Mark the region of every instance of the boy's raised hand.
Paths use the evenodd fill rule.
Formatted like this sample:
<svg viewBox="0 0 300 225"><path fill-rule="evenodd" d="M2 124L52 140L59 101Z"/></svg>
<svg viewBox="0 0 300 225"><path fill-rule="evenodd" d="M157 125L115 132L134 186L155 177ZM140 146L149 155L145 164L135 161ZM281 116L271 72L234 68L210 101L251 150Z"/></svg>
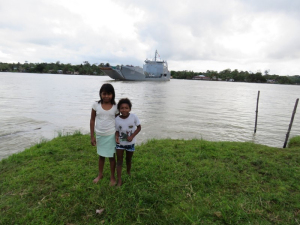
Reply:
<svg viewBox="0 0 300 225"><path fill-rule="evenodd" d="M128 142L131 142L133 140L133 136L128 136L127 139Z"/></svg>

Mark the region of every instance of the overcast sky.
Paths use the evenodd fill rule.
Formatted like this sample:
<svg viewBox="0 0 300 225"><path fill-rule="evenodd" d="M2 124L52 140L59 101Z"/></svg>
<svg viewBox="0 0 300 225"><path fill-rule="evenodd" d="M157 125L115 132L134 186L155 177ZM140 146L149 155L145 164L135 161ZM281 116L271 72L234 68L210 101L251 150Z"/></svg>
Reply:
<svg viewBox="0 0 300 225"><path fill-rule="evenodd" d="M142 66L145 59L154 57L155 49L160 54L161 58L168 61L169 70L191 70L198 72L209 70L221 71L228 68L254 72L270 70L270 74L287 75L300 75L300 0L161 0L26 0L0 0L0 62L56 62L78 64L88 61L92 64L96 63L127 64Z"/></svg>

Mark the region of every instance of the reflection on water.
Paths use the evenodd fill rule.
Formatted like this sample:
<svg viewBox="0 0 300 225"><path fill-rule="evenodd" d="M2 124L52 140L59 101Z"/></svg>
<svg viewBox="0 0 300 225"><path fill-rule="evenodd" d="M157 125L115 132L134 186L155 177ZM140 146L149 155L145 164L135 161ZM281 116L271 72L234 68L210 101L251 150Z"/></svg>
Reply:
<svg viewBox="0 0 300 225"><path fill-rule="evenodd" d="M60 132L65 133L79 130L83 133L88 133L91 107L93 101L99 100L98 93L101 85L106 82L112 83L116 92L116 100L126 97L131 98L133 105L132 112L139 116L143 128L137 138L139 143L152 138L164 138L185 139L200 138L216 141L252 141L256 143L282 148L296 99L299 98L300 86L242 83L183 80L172 80L168 82L141 82L115 81L107 77L39 74L0 73L0 159L16 152L21 151L45 138L52 139ZM296 113L290 137L300 135L300 116ZM257 133L253 134L254 128L257 91L260 90L260 96Z"/></svg>

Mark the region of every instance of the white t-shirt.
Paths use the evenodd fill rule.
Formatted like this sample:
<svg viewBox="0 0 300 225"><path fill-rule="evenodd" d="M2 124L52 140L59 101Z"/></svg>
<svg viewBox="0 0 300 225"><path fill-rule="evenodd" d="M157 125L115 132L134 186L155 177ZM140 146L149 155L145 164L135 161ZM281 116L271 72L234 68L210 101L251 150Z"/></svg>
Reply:
<svg viewBox="0 0 300 225"><path fill-rule="evenodd" d="M113 107L109 110L104 110L102 107L101 103L95 102L94 102L92 106L92 110L93 108L96 112L96 122L95 129L96 135L106 136L111 135L115 133L115 116L118 112L117 105L113 105Z"/></svg>
<svg viewBox="0 0 300 225"><path fill-rule="evenodd" d="M137 128L138 125L140 125L140 122L138 118L135 114L131 113L130 114L127 118L123 119L119 116L116 117L116 131L120 132L119 133L119 137L120 145L130 145L135 143L136 142L136 138L134 137L132 141L130 142L127 141L127 137L132 135Z"/></svg>

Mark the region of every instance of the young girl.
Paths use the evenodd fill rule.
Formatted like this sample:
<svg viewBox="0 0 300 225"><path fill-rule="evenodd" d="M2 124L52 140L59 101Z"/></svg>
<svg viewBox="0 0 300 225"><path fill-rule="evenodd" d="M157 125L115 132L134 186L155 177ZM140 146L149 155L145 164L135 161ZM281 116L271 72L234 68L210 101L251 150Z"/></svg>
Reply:
<svg viewBox="0 0 300 225"><path fill-rule="evenodd" d="M110 186L116 185L115 172L116 163L114 153L115 155L115 144L116 146L115 137L115 117L118 111L115 101L115 93L114 89L112 85L108 83L102 85L99 92L100 100L94 103L92 107L90 123L90 127L91 143L93 146L97 146L97 152L99 156L99 173L97 177L92 182L96 183L103 178L103 170L105 161L105 157L108 157L110 162L111 177L110 178ZM96 139L94 133L96 130ZM96 121L96 126L94 125Z"/></svg>
<svg viewBox="0 0 300 225"><path fill-rule="evenodd" d="M131 175L130 174L131 166L131 161L133 154L135 150L135 136L141 131L141 127L140 122L138 118L135 114L130 113L132 105L129 99L125 98L119 100L117 107L121 115L116 117L116 140L117 146L116 144L117 160L117 174L118 180L117 187L122 185L121 175L122 171L123 157L124 151L126 151L126 156L127 174Z"/></svg>

